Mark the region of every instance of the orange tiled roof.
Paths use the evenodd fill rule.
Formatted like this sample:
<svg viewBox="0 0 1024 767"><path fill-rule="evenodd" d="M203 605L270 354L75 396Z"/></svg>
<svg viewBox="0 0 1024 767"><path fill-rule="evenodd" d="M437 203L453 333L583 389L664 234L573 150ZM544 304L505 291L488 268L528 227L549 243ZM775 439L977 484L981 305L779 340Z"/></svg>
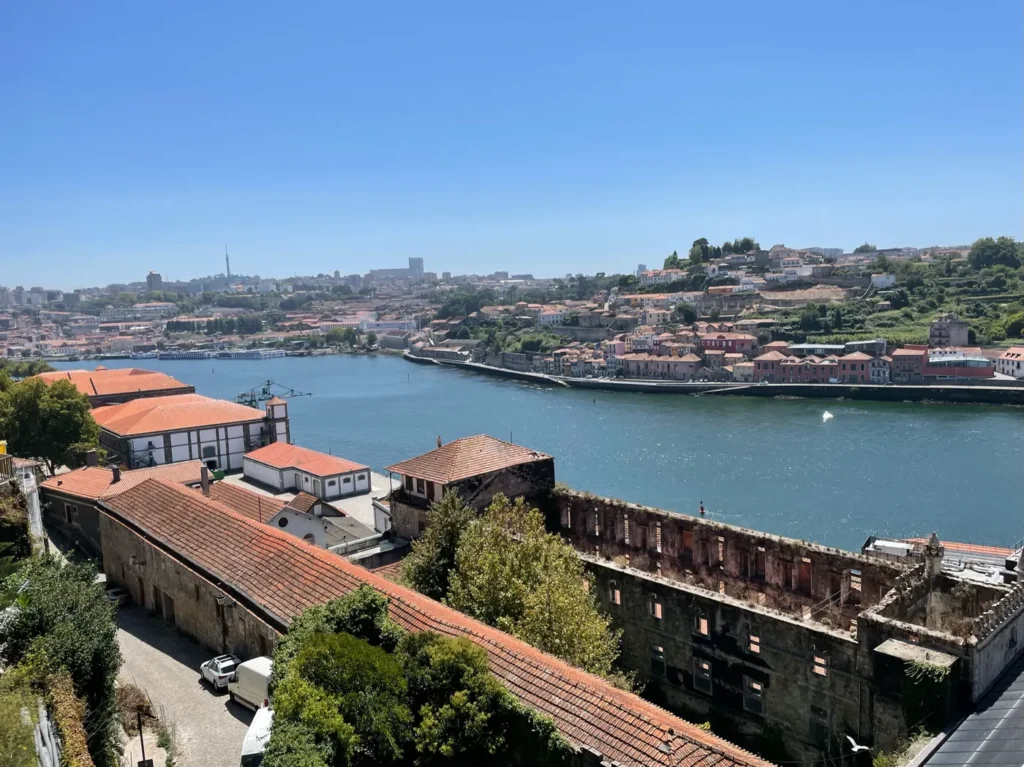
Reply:
<svg viewBox="0 0 1024 767"><path fill-rule="evenodd" d="M477 435L456 440L437 449L412 459L387 467L387 471L444 484L522 464L552 458L547 455L525 447L502 441L487 435Z"/></svg>
<svg viewBox="0 0 1024 767"><path fill-rule="evenodd" d="M288 507L297 511L308 512L320 500L311 494L301 490L292 500L287 503Z"/></svg>
<svg viewBox="0 0 1024 767"><path fill-rule="evenodd" d="M100 367L93 371L85 370L74 370L56 371L39 374L35 377L49 384L59 380L68 380L83 394L90 397L105 396L135 392L146 392L163 391L181 393L194 392L194 386L183 383L165 374L136 368L108 369Z"/></svg>
<svg viewBox="0 0 1024 767"><path fill-rule="evenodd" d="M185 564L198 567L262 610L271 622L285 624L306 608L349 593L365 583L390 598L389 615L405 629L466 637L488 651L491 670L522 703L553 719L560 732L572 742L598 750L605 759L627 765L697 765L766 767L766 762L644 700L542 652L513 637L285 533L257 523L193 491L153 479L103 503L109 514L140 531Z"/></svg>
<svg viewBox="0 0 1024 767"><path fill-rule="evenodd" d="M284 501L258 493L228 482L215 482L210 487L210 498L227 506L233 510L249 519L259 522L266 522L286 505Z"/></svg>
<svg viewBox="0 0 1024 767"><path fill-rule="evenodd" d="M42 483L42 487L61 493L93 500L113 497L149 479L156 478L185 485L200 484L203 463L199 460L188 461L131 470L122 471L120 481L114 483L112 469L105 467L84 467L50 477Z"/></svg>
<svg viewBox="0 0 1024 767"><path fill-rule="evenodd" d="M121 436L131 436L232 424L262 420L265 414L260 410L228 401L209 398L198 394L175 395L137 399L125 403L100 407L92 411L93 416L101 428Z"/></svg>
<svg viewBox="0 0 1024 767"><path fill-rule="evenodd" d="M362 470L368 470L367 466L306 448L282 442L275 442L246 454L245 458L279 469L297 468L308 473L322 477Z"/></svg>

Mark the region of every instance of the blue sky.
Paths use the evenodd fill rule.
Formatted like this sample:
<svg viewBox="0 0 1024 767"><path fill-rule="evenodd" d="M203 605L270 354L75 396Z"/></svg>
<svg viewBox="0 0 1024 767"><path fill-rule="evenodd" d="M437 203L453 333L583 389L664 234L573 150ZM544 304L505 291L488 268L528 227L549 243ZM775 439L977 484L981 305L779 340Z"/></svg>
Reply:
<svg viewBox="0 0 1024 767"><path fill-rule="evenodd" d="M883 246L966 243L982 235L1024 234L1024 5L1017 0L897 2L688 2L430 3L66 2L0 2L0 284L71 287L141 279L150 268L177 279L221 271L226 244L236 272L285 275L403 265L408 255L423 256L430 271L628 272L639 262L652 264L703 235L714 241L750 234L766 245L853 247L866 239Z"/></svg>

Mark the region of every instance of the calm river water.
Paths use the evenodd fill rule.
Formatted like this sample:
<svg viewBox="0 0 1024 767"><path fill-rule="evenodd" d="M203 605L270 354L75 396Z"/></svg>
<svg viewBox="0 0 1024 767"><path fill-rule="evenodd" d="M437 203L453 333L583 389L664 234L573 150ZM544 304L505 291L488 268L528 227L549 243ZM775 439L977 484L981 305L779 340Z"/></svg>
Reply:
<svg viewBox="0 0 1024 767"><path fill-rule="evenodd" d="M333 356L252 361L106 361L107 367L140 367L162 371L194 385L200 394L229 399L267 379L314 394L289 402L294 442L368 464L375 470L434 448L439 434L444 441L483 432L554 455L558 480L574 488L692 514L703 500L711 519L857 550L869 534L920 535L935 530L945 539L1007 545L1024 535L1024 410L987 406L870 403L588 392L546 388L449 369L411 364L397 357ZM64 363L57 367L94 367L96 362Z"/></svg>

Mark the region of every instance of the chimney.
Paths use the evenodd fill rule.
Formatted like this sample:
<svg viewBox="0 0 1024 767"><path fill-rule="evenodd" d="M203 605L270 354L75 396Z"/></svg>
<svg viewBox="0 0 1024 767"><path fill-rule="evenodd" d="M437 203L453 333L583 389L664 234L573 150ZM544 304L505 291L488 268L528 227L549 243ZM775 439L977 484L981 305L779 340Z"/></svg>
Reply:
<svg viewBox="0 0 1024 767"><path fill-rule="evenodd" d="M207 466L203 465L201 468L201 484L202 494L206 497L210 497L210 474Z"/></svg>
<svg viewBox="0 0 1024 767"><path fill-rule="evenodd" d="M112 483L118 483L121 479L121 467L116 465L112 467L113 478L112 479Z"/></svg>
<svg viewBox="0 0 1024 767"><path fill-rule="evenodd" d="M98 467L98 455L96 449L92 449L87 451L85 455L85 461L87 467Z"/></svg>

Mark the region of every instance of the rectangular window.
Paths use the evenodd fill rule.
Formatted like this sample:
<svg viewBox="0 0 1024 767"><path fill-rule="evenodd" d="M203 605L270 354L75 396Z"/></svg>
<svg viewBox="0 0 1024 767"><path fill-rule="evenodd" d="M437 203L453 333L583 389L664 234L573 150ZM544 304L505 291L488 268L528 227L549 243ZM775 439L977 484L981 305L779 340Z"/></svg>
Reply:
<svg viewBox="0 0 1024 767"><path fill-rule="evenodd" d="M809 741L820 746L826 743L829 735L828 712L826 709L820 708L814 705L810 706L809 725Z"/></svg>
<svg viewBox="0 0 1024 767"><path fill-rule="evenodd" d="M571 511L568 507L564 507L561 512L561 523L564 529L571 529L572 525Z"/></svg>
<svg viewBox="0 0 1024 767"><path fill-rule="evenodd" d="M816 652L813 657L813 670L815 674L824 677L828 675L828 656L823 652Z"/></svg>
<svg viewBox="0 0 1024 767"><path fill-rule="evenodd" d="M416 478L416 492L420 494L425 494L425 481L420 478Z"/></svg>
<svg viewBox="0 0 1024 767"><path fill-rule="evenodd" d="M848 596L850 602L856 603L860 603L862 596L862 579L861 570L851 569L850 574L850 592Z"/></svg>
<svg viewBox="0 0 1024 767"><path fill-rule="evenodd" d="M744 695L743 702L744 708L747 712L758 715L762 715L764 710L763 703L763 684L745 677L744 680Z"/></svg>
<svg viewBox="0 0 1024 767"><path fill-rule="evenodd" d="M753 578L764 581L766 572L766 553L765 548L758 546L755 552Z"/></svg>
<svg viewBox="0 0 1024 767"><path fill-rule="evenodd" d="M630 528L629 517L628 513L624 514L623 521L623 538L626 545L630 545Z"/></svg>
<svg viewBox="0 0 1024 767"><path fill-rule="evenodd" d="M693 566L694 556L693 547L694 543L693 538L693 532L690 530L684 530L682 536L682 541L681 560L684 568L690 568Z"/></svg>
<svg viewBox="0 0 1024 767"><path fill-rule="evenodd" d="M698 616L695 620L695 632L703 636L710 636L710 626L709 619L705 616Z"/></svg>
<svg viewBox="0 0 1024 767"><path fill-rule="evenodd" d="M725 551L725 539L721 536L717 536L716 557L715 564L720 567L724 567Z"/></svg>
<svg viewBox="0 0 1024 767"><path fill-rule="evenodd" d="M617 605L621 605L621 591L617 581L610 581L609 586L609 599L612 604Z"/></svg>
<svg viewBox="0 0 1024 767"><path fill-rule="evenodd" d="M651 648L650 665L651 673L660 676L664 676L666 669L664 650L663 646L653 645Z"/></svg>
<svg viewBox="0 0 1024 767"><path fill-rule="evenodd" d="M748 637L748 646L749 650L753 653L760 654L761 650L761 647L759 635L749 634Z"/></svg>
<svg viewBox="0 0 1024 767"><path fill-rule="evenodd" d="M662 551L662 532L661 521L655 523L652 539L654 546L654 550L660 554Z"/></svg>
<svg viewBox="0 0 1024 767"><path fill-rule="evenodd" d="M712 677L712 670L710 662L696 657L693 661L693 677L694 689L707 695L712 695L713 680Z"/></svg>
<svg viewBox="0 0 1024 767"><path fill-rule="evenodd" d="M810 595L812 587L812 567L811 560L805 557L801 557L798 574L798 589L802 594Z"/></svg>
<svg viewBox="0 0 1024 767"><path fill-rule="evenodd" d="M599 513L595 511L592 516L592 529L591 531L594 536L600 536L600 518Z"/></svg>
<svg viewBox="0 0 1024 767"><path fill-rule="evenodd" d="M663 607L661 602L656 595L650 595L649 600L649 612L655 619L660 620L663 618Z"/></svg>

